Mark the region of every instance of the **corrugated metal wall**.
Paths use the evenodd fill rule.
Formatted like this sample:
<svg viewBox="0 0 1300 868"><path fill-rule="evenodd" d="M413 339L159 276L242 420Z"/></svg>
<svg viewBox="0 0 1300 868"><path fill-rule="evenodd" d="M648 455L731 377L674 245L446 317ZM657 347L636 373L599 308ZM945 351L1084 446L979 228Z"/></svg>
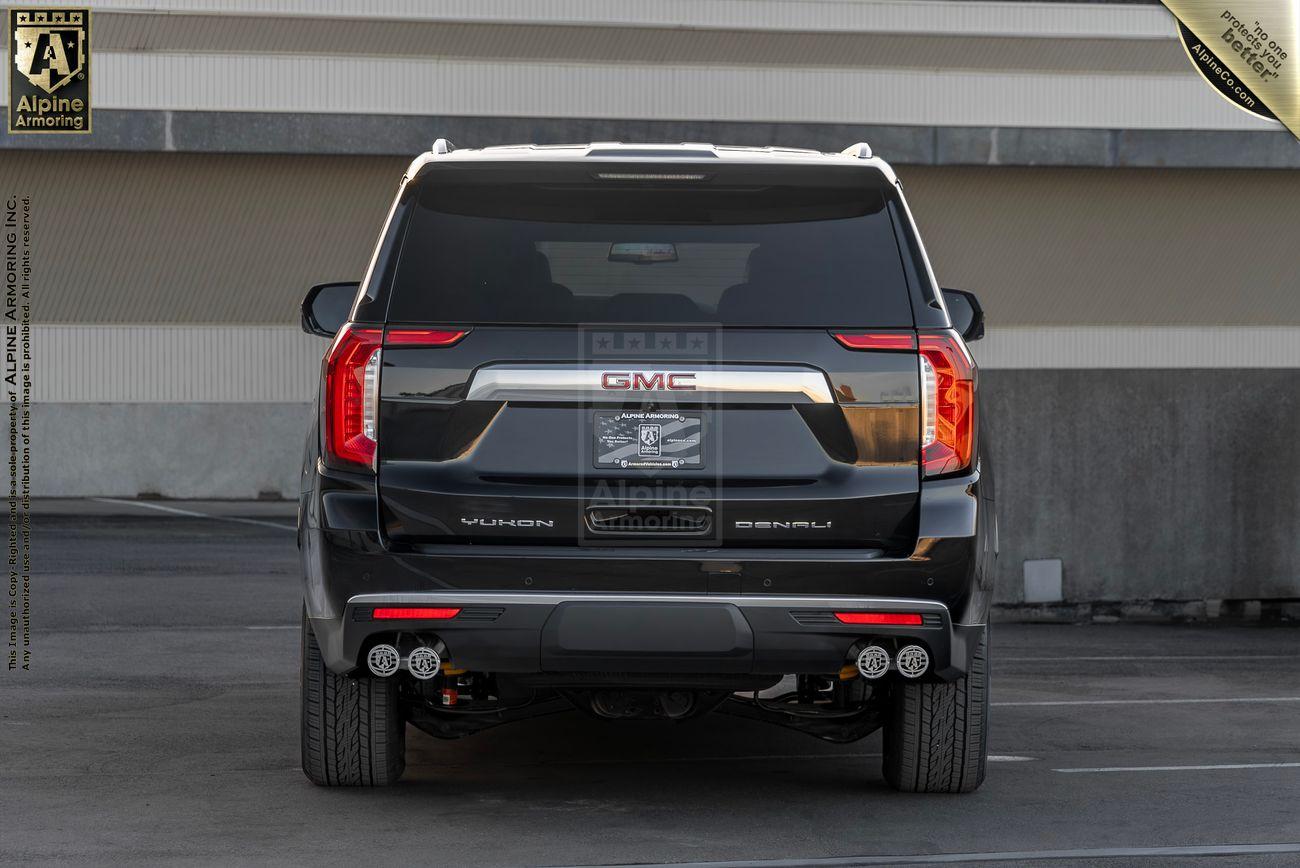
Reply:
<svg viewBox="0 0 1300 868"><path fill-rule="evenodd" d="M278 403L310 400L323 343L294 329L303 292L314 282L360 277L404 162L393 158L120 154L25 154L6 155L6 166L33 195L38 272L35 277L36 400L43 402L193 402ZM1300 220L1300 173L904 167L900 170L941 281L978 292L989 314L989 338L975 349L986 368L1300 367L1300 294L1296 290L1292 236Z"/></svg>
<svg viewBox="0 0 1300 868"><path fill-rule="evenodd" d="M730 28L824 32L852 30L974 35L991 34L1129 39L1173 37L1173 24L1167 13L1154 3L972 2L965 0L732 0L443 0L435 4L424 0L113 0L112 9L134 13L278 16L450 23L459 22L528 23L536 25L560 25L581 22L599 26L681 28Z"/></svg>
<svg viewBox="0 0 1300 868"><path fill-rule="evenodd" d="M1163 325L1300 325L1300 295L1296 285L1295 234L1300 222L1300 171L1127 170L900 167L900 172L941 282L978 292L994 326ZM314 282L360 278L405 161L392 158L18 152L4 155L4 177L34 195L38 272L35 319L44 323L295 323L301 294Z"/></svg>
<svg viewBox="0 0 1300 868"><path fill-rule="evenodd" d="M1265 130L1273 125L1230 106L1192 73L1112 75L1028 72L665 65L582 61L542 62L301 55L136 54L105 52L96 59L97 107L221 111L265 111L542 117L980 125L1024 127Z"/></svg>
<svg viewBox="0 0 1300 868"><path fill-rule="evenodd" d="M33 242L37 267L34 319L46 323L296 323L299 303L307 288L318 281L360 279L407 161L391 158L267 157L201 155L17 152L1 156L6 186L33 195Z"/></svg>
<svg viewBox="0 0 1300 868"><path fill-rule="evenodd" d="M311 401L318 381L321 357L328 342L291 327L242 325L236 326L169 325L127 326L53 325L33 329L34 400L43 403L202 403L225 402L248 404Z"/></svg>

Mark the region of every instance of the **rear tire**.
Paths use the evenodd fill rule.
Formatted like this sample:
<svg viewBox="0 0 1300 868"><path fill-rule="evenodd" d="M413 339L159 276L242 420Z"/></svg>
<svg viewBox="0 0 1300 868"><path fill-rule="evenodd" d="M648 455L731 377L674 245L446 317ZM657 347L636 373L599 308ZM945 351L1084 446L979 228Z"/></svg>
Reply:
<svg viewBox="0 0 1300 868"><path fill-rule="evenodd" d="M301 747L303 772L315 784L321 786L385 786L395 783L403 773L405 765L405 726L397 702L397 682L395 678L338 676L326 667L309 623L304 614L302 627L301 706Z"/></svg>
<svg viewBox="0 0 1300 868"><path fill-rule="evenodd" d="M988 629L986 625L978 643L967 675L950 683L928 683L904 682L895 689L884 733L883 773L888 783L895 789L906 792L937 793L965 793L975 791L984 780L987 760L988 675L987 645Z"/></svg>

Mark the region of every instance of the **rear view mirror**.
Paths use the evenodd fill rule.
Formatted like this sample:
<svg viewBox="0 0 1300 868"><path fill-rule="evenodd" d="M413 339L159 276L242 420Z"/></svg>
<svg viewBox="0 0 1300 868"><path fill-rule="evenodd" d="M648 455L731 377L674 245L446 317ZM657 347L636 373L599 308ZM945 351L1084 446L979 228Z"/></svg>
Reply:
<svg viewBox="0 0 1300 868"><path fill-rule="evenodd" d="M966 291L944 288L942 290L944 301L949 313L952 326L967 343L984 337L984 315L982 307L974 294Z"/></svg>
<svg viewBox="0 0 1300 868"><path fill-rule="evenodd" d="M309 334L332 338L347 320L356 297L359 286L358 282L323 283L312 287L306 295L302 303L301 314L301 325L303 330Z"/></svg>

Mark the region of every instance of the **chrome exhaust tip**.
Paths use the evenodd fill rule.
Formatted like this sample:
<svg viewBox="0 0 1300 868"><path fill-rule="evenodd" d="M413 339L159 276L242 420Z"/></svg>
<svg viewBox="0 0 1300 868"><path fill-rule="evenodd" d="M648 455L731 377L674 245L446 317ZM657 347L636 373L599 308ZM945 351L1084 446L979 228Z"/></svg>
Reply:
<svg viewBox="0 0 1300 868"><path fill-rule="evenodd" d="M877 679L885 675L889 668L890 660L889 654L883 647L874 644L866 647L859 654L856 661L857 670L863 678L871 680Z"/></svg>
<svg viewBox="0 0 1300 868"><path fill-rule="evenodd" d="M908 645L899 651L897 658L897 666L899 673L908 678L918 678L926 672L930 664L929 653L919 645Z"/></svg>
<svg viewBox="0 0 1300 868"><path fill-rule="evenodd" d="M407 659L407 667L411 675L420 680L428 680L437 675L441 668L442 661L437 651L427 646L419 646L412 650Z"/></svg>
<svg viewBox="0 0 1300 868"><path fill-rule="evenodd" d="M367 666L372 674L379 677L386 677L391 676L397 672L400 664L400 654L394 646L387 644L380 644L373 647L367 655Z"/></svg>

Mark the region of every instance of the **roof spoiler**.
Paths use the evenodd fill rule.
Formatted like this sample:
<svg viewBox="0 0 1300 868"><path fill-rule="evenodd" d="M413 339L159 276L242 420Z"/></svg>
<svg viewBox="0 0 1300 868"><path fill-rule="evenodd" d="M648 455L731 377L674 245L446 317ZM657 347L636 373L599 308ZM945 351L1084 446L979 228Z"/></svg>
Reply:
<svg viewBox="0 0 1300 868"><path fill-rule="evenodd" d="M589 145L587 156L651 156L674 157L687 155L692 156L718 156L714 145L705 143L684 143L660 146L648 145L627 147L618 142L594 142ZM873 158L873 152L869 143L862 141L849 146L839 153L843 155L865 160ZM456 146L446 138L436 138L429 151L435 155L446 155L456 150Z"/></svg>

